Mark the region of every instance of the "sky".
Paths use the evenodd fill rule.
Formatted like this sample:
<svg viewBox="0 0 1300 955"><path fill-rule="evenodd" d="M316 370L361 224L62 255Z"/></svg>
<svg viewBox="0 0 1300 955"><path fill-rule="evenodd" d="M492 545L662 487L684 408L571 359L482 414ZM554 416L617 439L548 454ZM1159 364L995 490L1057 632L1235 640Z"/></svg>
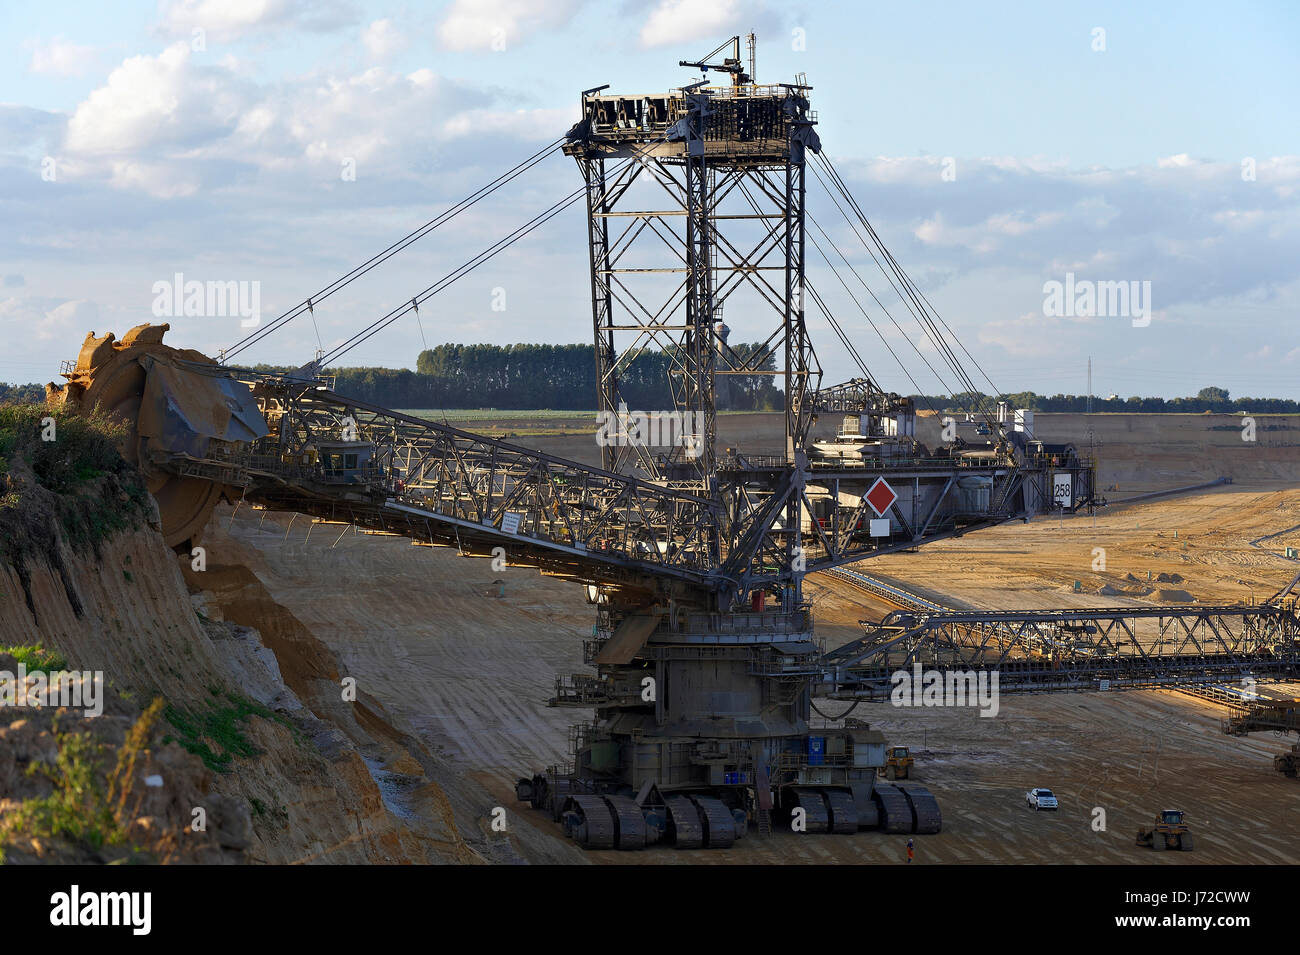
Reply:
<svg viewBox="0 0 1300 955"><path fill-rule="evenodd" d="M759 82L807 80L823 146L882 238L998 390L1085 394L1091 357L1093 393L1174 397L1219 385L1235 396L1300 397L1300 4L1289 3L953 3L903 4L746 0L470 0L430 3L334 0L179 0L33 4L0 0L0 324L0 382L52 381L89 331L122 333L143 321L171 321L170 342L214 354L246 335L239 315L159 316L159 282L234 282L257 295L264 322L293 306L562 134L577 119L580 90L609 83L613 92L660 93L700 78L677 61L698 59L734 34L756 32ZM339 364L413 367L420 348L443 342L590 342L592 333L585 221L574 206L393 326L347 354ZM411 297L582 183L574 161L558 154L241 356L251 362L300 365ZM904 369L810 248L808 273L882 386L943 394L954 381L932 375L904 339L935 356L820 186L810 176L809 210L882 301L863 304ZM1137 292L1128 313L1051 305L1053 282L1073 290L1120 282ZM816 309L807 318L828 385L859 372ZM733 340L747 340L747 316L730 309Z"/></svg>

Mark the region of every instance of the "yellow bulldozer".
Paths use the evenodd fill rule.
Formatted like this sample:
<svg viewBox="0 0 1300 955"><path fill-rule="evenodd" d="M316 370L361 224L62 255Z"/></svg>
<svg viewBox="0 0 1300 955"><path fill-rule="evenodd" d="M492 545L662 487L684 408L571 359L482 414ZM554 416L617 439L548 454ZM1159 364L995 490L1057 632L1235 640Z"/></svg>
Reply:
<svg viewBox="0 0 1300 955"><path fill-rule="evenodd" d="M881 768L884 774L889 780L902 779L909 779L914 761L907 747L896 746L886 749L886 764Z"/></svg>
<svg viewBox="0 0 1300 955"><path fill-rule="evenodd" d="M1180 810L1163 810L1158 815L1154 827L1147 829L1140 829L1137 834L1136 845L1146 847L1158 850L1169 850L1193 851L1193 840L1189 828L1184 821L1185 813Z"/></svg>

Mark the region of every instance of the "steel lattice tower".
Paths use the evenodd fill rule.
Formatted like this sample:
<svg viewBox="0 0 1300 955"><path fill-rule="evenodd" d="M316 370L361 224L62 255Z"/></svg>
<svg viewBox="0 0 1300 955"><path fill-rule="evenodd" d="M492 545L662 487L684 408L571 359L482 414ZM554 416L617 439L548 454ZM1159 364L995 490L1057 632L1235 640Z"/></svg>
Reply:
<svg viewBox="0 0 1300 955"><path fill-rule="evenodd" d="M811 420L811 396L821 377L804 322L805 150L820 148L804 85L757 86L740 72L731 86L709 87L702 83L654 96L613 96L590 90L582 95L583 119L570 130L565 150L577 159L586 182L598 411L616 414L627 404L624 392L636 358L650 348L667 353L674 410L693 424L691 441L659 455L643 443L606 446L604 464L609 470L643 469L649 476L689 484L709 496L717 496L716 419L720 379L733 376L775 375L785 394L784 463L797 464ZM758 349L733 348L722 320L723 306L734 297L740 308L728 312ZM771 358L775 371L762 368Z"/></svg>

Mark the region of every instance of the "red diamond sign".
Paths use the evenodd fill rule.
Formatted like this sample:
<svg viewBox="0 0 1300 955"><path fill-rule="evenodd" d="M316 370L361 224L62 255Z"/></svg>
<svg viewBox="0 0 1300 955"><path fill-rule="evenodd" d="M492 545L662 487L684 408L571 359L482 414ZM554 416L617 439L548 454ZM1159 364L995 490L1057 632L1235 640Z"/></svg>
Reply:
<svg viewBox="0 0 1300 955"><path fill-rule="evenodd" d="M864 497L879 517L884 517L898 496L889 484L882 478L877 479Z"/></svg>

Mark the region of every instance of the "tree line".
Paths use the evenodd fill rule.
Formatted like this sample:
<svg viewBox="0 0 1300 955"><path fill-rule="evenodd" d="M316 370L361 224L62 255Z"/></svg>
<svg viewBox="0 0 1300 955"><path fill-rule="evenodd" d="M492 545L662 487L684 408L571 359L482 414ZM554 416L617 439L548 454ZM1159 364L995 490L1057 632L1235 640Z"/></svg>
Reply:
<svg viewBox="0 0 1300 955"><path fill-rule="evenodd" d="M1288 399L1242 397L1231 399L1228 390L1217 387L1205 387L1195 396L1166 399L1157 397L1082 396L1059 394L1051 396L1039 395L1031 391L992 396L979 392L965 392L950 396L912 396L918 409L954 412L983 410L992 412L999 400L1006 401L1012 409L1022 408L1045 413L1085 413L1090 409L1095 413L1212 413L1293 414L1300 413L1300 401Z"/></svg>
<svg viewBox="0 0 1300 955"><path fill-rule="evenodd" d="M495 408L513 410L592 410L596 404L595 363L593 345L494 344L444 344L419 352L415 370L368 367L330 369L338 393L369 403L396 409ZM1207 386L1191 397L1091 397L1091 411L1099 413L1204 413L1299 414L1300 401L1275 398L1231 397L1227 389ZM993 409L1000 399L1011 406L1040 412L1083 413L1090 409L1088 395L1047 395L1026 391L995 396L973 391L950 395L911 395L918 409L955 413ZM674 408L669 385L670 352L647 349L628 363L619 376L624 400L632 411ZM720 410L757 411L782 409L784 395L770 375L717 376L717 405ZM44 401L44 385L0 383L0 403L35 403ZM291 371L287 366L257 365L252 370L271 373ZM732 346L741 357L753 354L757 343ZM775 368L774 355L761 364L766 371Z"/></svg>
<svg viewBox="0 0 1300 955"><path fill-rule="evenodd" d="M43 385L33 384L20 385L16 384L0 383L0 404L27 404L43 402L45 398L45 389Z"/></svg>
<svg viewBox="0 0 1300 955"><path fill-rule="evenodd" d="M444 344L419 352L415 370L372 367L328 369L338 393L365 402L400 409L495 408L517 410L592 410L596 403L596 373L594 345L510 344ZM630 410L673 409L670 382L671 352L646 349L627 361L619 374L620 394ZM716 389L718 410L762 411L783 408L783 392L775 386L773 375L718 375ZM756 353L760 343L732 345L743 360ZM769 356L759 367L769 372L775 369L775 356ZM260 365L252 370L281 373L291 369Z"/></svg>

